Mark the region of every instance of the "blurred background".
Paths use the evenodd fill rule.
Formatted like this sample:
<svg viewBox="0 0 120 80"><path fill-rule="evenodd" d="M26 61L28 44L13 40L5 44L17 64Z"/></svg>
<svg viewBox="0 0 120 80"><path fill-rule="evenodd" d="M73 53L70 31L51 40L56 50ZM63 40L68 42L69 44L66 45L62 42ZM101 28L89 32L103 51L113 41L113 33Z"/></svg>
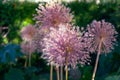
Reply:
<svg viewBox="0 0 120 80"><path fill-rule="evenodd" d="M32 66L30 67L24 68L24 65L25 59L20 49L20 44L22 40L20 36L20 31L23 27L28 25L31 24L35 25L35 21L33 19L33 14L37 14L36 12L36 8L37 8L39 3L50 1L51 0L0 0L0 80L49 80L49 67L44 60L40 58L41 53L37 53L32 54ZM118 39L117 45L114 50L110 53L105 55L106 54L101 54L98 69L95 80L120 80L120 0L62 0L62 3L66 6L70 8L74 15L74 18L73 23L78 26L86 28L87 24L91 23L94 20L100 20L104 19L105 21L110 22L114 25L118 33L117 41ZM91 59L90 65L85 65L83 68L80 64L79 66L78 64L79 68L75 70L73 70L71 68L69 76L70 80L91 80L92 72L93 70L96 57L96 54L91 54L92 60ZM54 77L55 79L56 80L56 77ZM55 70L54 73L56 73Z"/></svg>

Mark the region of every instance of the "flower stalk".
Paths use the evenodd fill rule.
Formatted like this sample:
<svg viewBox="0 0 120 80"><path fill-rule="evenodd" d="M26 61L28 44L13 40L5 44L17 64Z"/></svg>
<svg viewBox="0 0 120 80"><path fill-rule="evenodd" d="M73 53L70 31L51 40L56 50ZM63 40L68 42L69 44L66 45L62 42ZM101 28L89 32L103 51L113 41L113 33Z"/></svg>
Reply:
<svg viewBox="0 0 120 80"><path fill-rule="evenodd" d="M66 56L66 80L68 80L68 56Z"/></svg>
<svg viewBox="0 0 120 80"><path fill-rule="evenodd" d="M95 78L96 73L99 60L99 58L101 51L102 42L100 42L98 50L98 52L96 60L94 69L92 77L92 80L96 79Z"/></svg>
<svg viewBox="0 0 120 80"><path fill-rule="evenodd" d="M53 80L53 66L51 62L50 67L50 80Z"/></svg>
<svg viewBox="0 0 120 80"><path fill-rule="evenodd" d="M30 68L31 66L31 52L29 55L29 64L28 64Z"/></svg>
<svg viewBox="0 0 120 80"><path fill-rule="evenodd" d="M63 66L60 66L60 80L63 80Z"/></svg>
<svg viewBox="0 0 120 80"><path fill-rule="evenodd" d="M57 80L60 80L59 72L59 68L60 67L56 66L57 76Z"/></svg>
<svg viewBox="0 0 120 80"><path fill-rule="evenodd" d="M26 55L26 57L24 65L25 69L27 67L27 63L28 59Z"/></svg>

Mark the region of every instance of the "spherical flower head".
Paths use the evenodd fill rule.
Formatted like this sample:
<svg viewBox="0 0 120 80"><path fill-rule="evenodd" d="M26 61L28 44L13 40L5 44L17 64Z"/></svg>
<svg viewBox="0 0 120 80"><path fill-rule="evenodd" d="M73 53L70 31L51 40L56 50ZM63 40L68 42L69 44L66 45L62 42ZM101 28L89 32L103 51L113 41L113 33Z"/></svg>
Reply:
<svg viewBox="0 0 120 80"><path fill-rule="evenodd" d="M36 33L35 34L35 35L32 41L34 44L37 50L37 52L42 52L42 50L44 46L43 45L43 41L44 43L43 39L46 35L50 33L50 29L48 27L44 26L45 27L42 26L38 28ZM73 27L69 24L65 24L67 25L65 27L71 28Z"/></svg>
<svg viewBox="0 0 120 80"><path fill-rule="evenodd" d="M44 27L39 27L41 28L38 28L36 32L32 41L34 44L36 48L37 52L42 52L43 46L43 39L46 35L47 33L48 35L49 31L48 29Z"/></svg>
<svg viewBox="0 0 120 80"><path fill-rule="evenodd" d="M34 27L32 26L34 25L29 25L27 26L22 28L21 32L21 36L23 40L27 41L31 41L33 38L36 32L36 28Z"/></svg>
<svg viewBox="0 0 120 80"><path fill-rule="evenodd" d="M116 35L117 33L114 27L111 23L105 22L104 20L100 21L98 21L94 20L89 26L88 24L87 31L84 36L85 39L84 39L87 43L88 41L89 49L92 53L93 52L98 51L99 44L101 43L101 52L104 53L108 53L113 49L113 45L115 44L116 39Z"/></svg>
<svg viewBox="0 0 120 80"><path fill-rule="evenodd" d="M49 29L51 30L50 33L43 39L44 41L44 45L43 54L42 56L45 60L46 58L48 62L51 63L51 62L55 65L60 66L64 66L66 63L66 57L68 61L68 65L70 65L74 67L75 67L78 62L82 64L84 64L88 58L89 56L87 52L88 51L84 51L84 43L82 43L80 39L81 39L79 29L74 27L71 29L65 26L68 26L66 25L59 25L59 28L58 29L52 28Z"/></svg>
<svg viewBox="0 0 120 80"><path fill-rule="evenodd" d="M29 42L22 42L21 45L21 52L25 54L26 55L33 54L31 53L35 52L35 45L34 47L33 43Z"/></svg>
<svg viewBox="0 0 120 80"><path fill-rule="evenodd" d="M55 2L50 2L45 5L45 6L40 4L37 10L38 15L35 16L36 21L37 19L37 24L41 24L41 26L45 26L49 27L53 26L51 27L56 27L60 24L69 23L72 21L73 16L74 15L70 14L70 9L65 7L65 6L59 3Z"/></svg>

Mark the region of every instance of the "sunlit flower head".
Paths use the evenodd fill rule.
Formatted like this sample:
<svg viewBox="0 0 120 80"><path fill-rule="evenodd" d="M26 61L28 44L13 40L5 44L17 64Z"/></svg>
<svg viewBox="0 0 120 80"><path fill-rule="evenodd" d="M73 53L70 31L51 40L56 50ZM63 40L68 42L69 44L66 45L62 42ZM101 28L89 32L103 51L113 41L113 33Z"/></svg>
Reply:
<svg viewBox="0 0 120 80"><path fill-rule="evenodd" d="M29 25L27 26L22 28L21 32L21 36L23 40L27 41L31 41L33 38L36 32L36 28L34 27L32 26L34 25Z"/></svg>
<svg viewBox="0 0 120 80"><path fill-rule="evenodd" d="M49 63L51 63L51 61L54 65L63 66L66 64L66 57L68 61L68 65L75 66L76 66L77 62L78 63L84 64L87 60L89 56L87 52L88 51L84 51L84 43L82 43L80 39L81 39L81 34L80 36L79 28L76 28L74 27L71 29L65 26L68 26L66 25L59 25L59 28L58 29L52 28L49 29L51 30L50 33L43 39L44 41L44 45L45 45L43 50L43 54L42 56L45 60L46 58Z"/></svg>
<svg viewBox="0 0 120 80"><path fill-rule="evenodd" d="M36 32L34 37L32 41L34 44L38 52L42 52L43 46L43 38L48 34L51 32L49 28L45 26L43 27L41 27L37 29L37 32ZM73 27L69 24L65 24L67 25L65 27L71 28Z"/></svg>
<svg viewBox="0 0 120 80"><path fill-rule="evenodd" d="M117 32L115 30L114 26L110 23L103 21L105 20L99 21L94 20L89 26L88 24L87 31L84 36L85 39L84 39L87 43L88 41L88 46L90 51L93 52L98 51L99 44L101 43L101 52L104 53L108 53L113 49L113 45L114 45L116 40L116 36Z"/></svg>
<svg viewBox="0 0 120 80"><path fill-rule="evenodd" d="M22 42L21 45L21 52L25 54L26 55L33 54L31 53L35 52L35 45L34 47L33 43L29 42Z"/></svg>
<svg viewBox="0 0 120 80"><path fill-rule="evenodd" d="M73 16L70 12L70 9L65 7L65 6L59 3L55 2L48 2L50 3L46 3L46 5L44 5L40 4L37 10L38 15L35 16L35 19L38 21L35 23L40 24L41 24L41 26L53 27L57 27L58 25L62 23L62 24L66 23L70 23L72 20Z"/></svg>

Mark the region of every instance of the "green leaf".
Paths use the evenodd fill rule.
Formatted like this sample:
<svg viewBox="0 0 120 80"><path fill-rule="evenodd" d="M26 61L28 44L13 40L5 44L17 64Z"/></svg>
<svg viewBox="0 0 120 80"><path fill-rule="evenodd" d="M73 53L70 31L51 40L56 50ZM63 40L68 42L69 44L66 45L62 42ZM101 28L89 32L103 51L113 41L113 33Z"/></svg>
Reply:
<svg viewBox="0 0 120 80"><path fill-rule="evenodd" d="M17 69L15 69L11 68L8 73L5 74L5 80L24 80L23 72L21 70Z"/></svg>
<svg viewBox="0 0 120 80"><path fill-rule="evenodd" d="M112 75L114 76L109 76L104 79L106 80L120 80L120 75Z"/></svg>
<svg viewBox="0 0 120 80"><path fill-rule="evenodd" d="M33 75L31 79L32 80L40 80L39 77L40 76Z"/></svg>
<svg viewBox="0 0 120 80"><path fill-rule="evenodd" d="M0 51L0 62L6 63L7 62L13 62L13 64L16 60L16 58L21 56L22 54L20 51L20 46L15 44L8 44L4 46Z"/></svg>
<svg viewBox="0 0 120 80"><path fill-rule="evenodd" d="M92 75L91 70L92 70L92 66L84 66L83 70L82 79L83 80L90 80Z"/></svg>

